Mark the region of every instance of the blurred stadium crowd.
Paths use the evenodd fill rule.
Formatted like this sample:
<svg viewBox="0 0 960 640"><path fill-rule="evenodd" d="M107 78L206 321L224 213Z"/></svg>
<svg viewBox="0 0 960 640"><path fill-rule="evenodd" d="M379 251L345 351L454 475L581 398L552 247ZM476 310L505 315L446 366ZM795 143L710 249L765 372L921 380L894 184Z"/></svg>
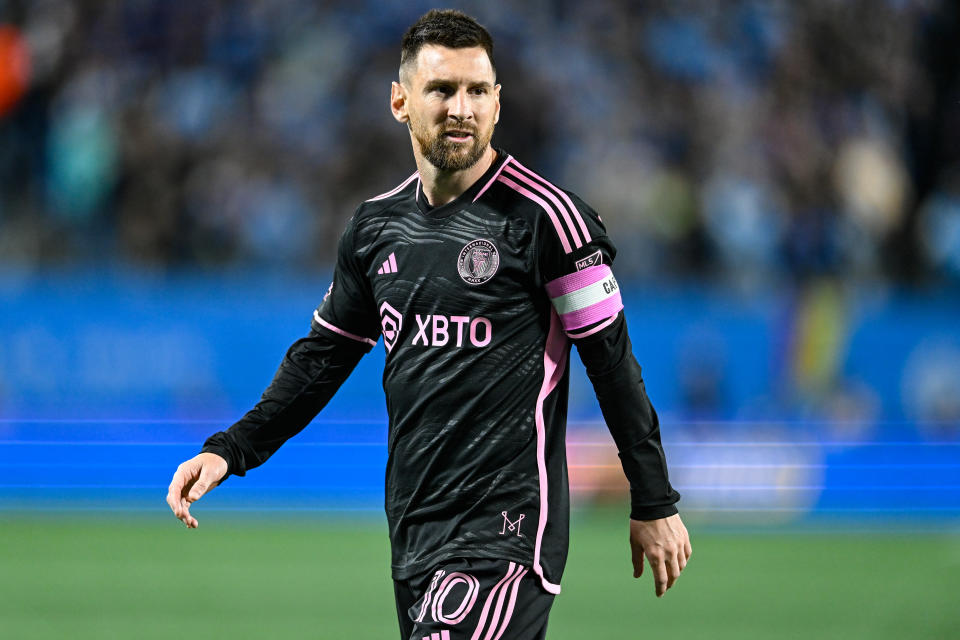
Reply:
<svg viewBox="0 0 960 640"><path fill-rule="evenodd" d="M644 277L800 278L835 274L855 281L960 282L960 19L956 3L930 0L691 1L533 0L522 5L493 0L459 5L482 21L495 35L505 111L495 142L554 180L578 192L600 211L621 247L620 274ZM157 268L298 268L329 264L341 227L359 202L396 184L413 169L406 132L388 113L389 82L396 77L400 34L431 3L363 0L124 1L0 0L0 263L19 268L98 263Z"/></svg>

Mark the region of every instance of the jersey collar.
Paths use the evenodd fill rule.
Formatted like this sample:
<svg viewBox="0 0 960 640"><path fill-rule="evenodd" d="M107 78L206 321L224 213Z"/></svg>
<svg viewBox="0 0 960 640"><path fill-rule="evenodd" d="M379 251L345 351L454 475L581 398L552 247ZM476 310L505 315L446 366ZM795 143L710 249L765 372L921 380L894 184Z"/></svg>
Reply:
<svg viewBox="0 0 960 640"><path fill-rule="evenodd" d="M459 196L451 202L435 208L429 204L423 192L421 180L417 181L415 196L417 206L423 214L432 218L441 218L449 216L467 204L471 203L500 170L510 156L503 149L495 148L497 155L488 170Z"/></svg>

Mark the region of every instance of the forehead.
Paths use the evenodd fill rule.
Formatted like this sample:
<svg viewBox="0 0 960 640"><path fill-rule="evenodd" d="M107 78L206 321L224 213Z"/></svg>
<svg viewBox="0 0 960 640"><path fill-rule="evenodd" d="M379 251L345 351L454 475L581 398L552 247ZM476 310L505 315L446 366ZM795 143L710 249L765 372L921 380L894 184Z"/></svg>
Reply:
<svg viewBox="0 0 960 640"><path fill-rule="evenodd" d="M426 82L434 80L445 80L459 82L495 82L494 72L489 58L485 50L481 47L457 48L456 49L431 44L422 46L416 57L416 66L412 75L413 82Z"/></svg>

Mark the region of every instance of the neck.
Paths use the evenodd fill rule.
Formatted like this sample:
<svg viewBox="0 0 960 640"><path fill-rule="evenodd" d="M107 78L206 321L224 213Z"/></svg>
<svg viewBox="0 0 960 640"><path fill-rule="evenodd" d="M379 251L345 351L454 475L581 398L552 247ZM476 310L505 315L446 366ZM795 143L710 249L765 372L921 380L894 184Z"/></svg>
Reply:
<svg viewBox="0 0 960 640"><path fill-rule="evenodd" d="M497 155L492 146L488 146L482 157L472 166L466 169L455 171L445 171L439 169L425 159L415 145L414 152L424 194L431 206L438 207L453 201L458 197L480 178L492 165Z"/></svg>

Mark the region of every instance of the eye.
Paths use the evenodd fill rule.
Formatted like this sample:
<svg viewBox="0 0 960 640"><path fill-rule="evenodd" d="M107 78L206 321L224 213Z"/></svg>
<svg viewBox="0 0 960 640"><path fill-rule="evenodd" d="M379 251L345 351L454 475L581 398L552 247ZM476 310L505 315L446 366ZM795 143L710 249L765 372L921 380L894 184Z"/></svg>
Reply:
<svg viewBox="0 0 960 640"><path fill-rule="evenodd" d="M478 95L478 96L487 94L487 89L484 87L474 87L471 91L474 95Z"/></svg>

